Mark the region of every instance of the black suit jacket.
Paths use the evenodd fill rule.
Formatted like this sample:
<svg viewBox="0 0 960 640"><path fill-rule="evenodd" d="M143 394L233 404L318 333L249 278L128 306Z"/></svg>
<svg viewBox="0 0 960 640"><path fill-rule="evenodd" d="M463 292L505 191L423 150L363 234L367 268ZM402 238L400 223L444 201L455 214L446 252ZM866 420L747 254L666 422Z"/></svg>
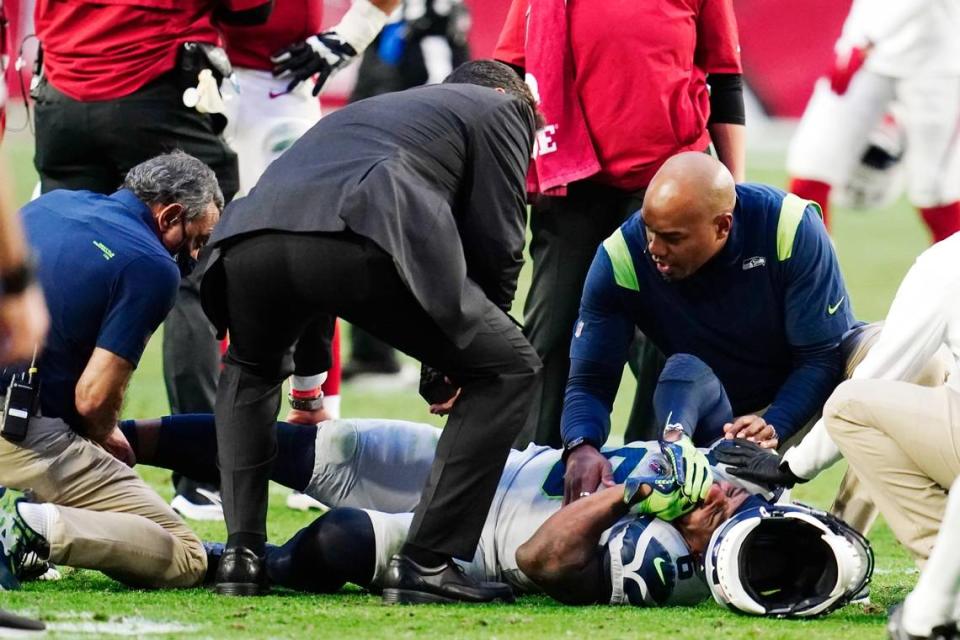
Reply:
<svg viewBox="0 0 960 640"><path fill-rule="evenodd" d="M241 235L268 230L309 233L349 230L373 241L393 258L399 272L418 301L450 338L463 347L472 339L485 298L508 312L515 293L525 238L525 177L531 152L534 127L533 113L525 103L489 88L462 84L446 84L418 88L362 100L325 117L270 166L248 197L232 201L210 240L214 249Z"/></svg>

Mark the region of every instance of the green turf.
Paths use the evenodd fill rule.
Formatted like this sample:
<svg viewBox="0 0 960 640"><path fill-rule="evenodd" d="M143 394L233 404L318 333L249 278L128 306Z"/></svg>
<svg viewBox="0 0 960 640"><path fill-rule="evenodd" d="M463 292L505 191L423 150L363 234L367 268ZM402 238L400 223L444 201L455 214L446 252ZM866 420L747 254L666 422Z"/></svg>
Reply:
<svg viewBox="0 0 960 640"><path fill-rule="evenodd" d="M337 596L318 597L283 592L253 600L220 598L203 589L169 592L132 591L94 571L68 571L59 583L30 583L20 592L0 593L0 606L38 615L57 628L56 637L88 637L105 634L112 624L130 629L139 620L183 624L185 628L147 637L241 637L264 638L457 636L467 638L589 637L770 638L795 639L881 637L885 607L903 597L916 580L910 560L882 524L870 535L878 558L870 608L851 606L822 620L802 622L748 619L728 613L710 601L690 610L645 610L603 607L566 608L541 597L524 597L514 606L390 608L381 605L378 599L355 588ZM902 201L886 209L866 214L837 211L834 222L835 239L858 317L872 321L883 317L899 281L915 256L926 244L925 232L910 207ZM438 424L412 390L376 391L346 385L343 394L344 415L388 417L426 421ZM124 413L128 417L157 416L168 410L161 377L159 339L152 340L131 385ZM19 204L28 197L36 178L30 165L31 141L22 134L8 138L3 149L15 173L15 194ZM270 539L281 542L313 517L283 508L284 489L271 489ZM826 507L842 471L839 467L795 492L796 498ZM749 179L783 185L785 177L780 156L752 157ZM632 385L628 374L615 408L614 425L625 423ZM165 497L172 496L167 473L149 467L141 472ZM195 524L204 539L223 539L223 525ZM521 302L530 281L527 267L521 280Z"/></svg>

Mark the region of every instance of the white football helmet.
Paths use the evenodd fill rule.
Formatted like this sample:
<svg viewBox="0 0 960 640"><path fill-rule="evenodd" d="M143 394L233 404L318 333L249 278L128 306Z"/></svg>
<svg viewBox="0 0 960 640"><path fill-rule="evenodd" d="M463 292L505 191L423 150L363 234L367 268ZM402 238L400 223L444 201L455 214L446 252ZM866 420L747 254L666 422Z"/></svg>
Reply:
<svg viewBox="0 0 960 640"><path fill-rule="evenodd" d="M775 617L812 617L826 614L848 603L869 583L874 565L873 553L868 541L848 525L830 514L800 504L784 504L749 508L733 516L714 532L706 551L705 575L715 601L739 613Z"/></svg>
<svg viewBox="0 0 960 640"><path fill-rule="evenodd" d="M893 114L888 114L869 134L867 147L850 173L848 179L835 190L834 195L837 204L856 210L869 210L889 206L905 191L906 175L903 159L906 149L906 137L904 131Z"/></svg>

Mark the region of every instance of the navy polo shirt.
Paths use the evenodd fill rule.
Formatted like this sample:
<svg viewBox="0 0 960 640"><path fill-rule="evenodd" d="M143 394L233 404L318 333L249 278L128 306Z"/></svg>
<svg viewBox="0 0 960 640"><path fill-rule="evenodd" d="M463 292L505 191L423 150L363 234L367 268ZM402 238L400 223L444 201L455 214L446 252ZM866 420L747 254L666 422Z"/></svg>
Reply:
<svg viewBox="0 0 960 640"><path fill-rule="evenodd" d="M723 384L736 416L757 412L770 405L765 417L783 440L806 423L819 410L839 380L842 367L839 345L845 333L856 325L836 256L815 204L766 185L737 184L732 230L721 252L690 277L670 283L659 274L648 252L642 213L633 216L599 248L586 279L579 316L571 344L571 364L561 428L566 442L582 437L596 444L604 443L609 432L609 414L636 326L667 356L679 353L694 354L710 366Z"/></svg>
<svg viewBox="0 0 960 640"><path fill-rule="evenodd" d="M122 190L109 196L85 191L56 190L25 205L21 212L27 237L38 261L38 278L44 292L51 319L50 331L39 361L41 411L44 416L61 418L76 426L75 387L95 348L99 347L114 353L136 366L148 340L173 306L180 277L176 262L160 241L150 209L130 191Z"/></svg>

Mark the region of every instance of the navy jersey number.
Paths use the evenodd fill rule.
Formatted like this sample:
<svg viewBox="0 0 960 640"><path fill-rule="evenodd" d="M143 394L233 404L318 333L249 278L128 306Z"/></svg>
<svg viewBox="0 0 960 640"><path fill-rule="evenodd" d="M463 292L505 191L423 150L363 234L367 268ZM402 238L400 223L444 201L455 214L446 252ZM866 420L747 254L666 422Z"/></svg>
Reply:
<svg viewBox="0 0 960 640"><path fill-rule="evenodd" d="M611 462L615 483L622 483L636 468L647 454L647 448L635 446L626 446L622 448L600 452ZM557 461L550 470L545 479L541 488L544 495L551 499L562 499L564 487L563 482L565 471L565 465L564 461Z"/></svg>

